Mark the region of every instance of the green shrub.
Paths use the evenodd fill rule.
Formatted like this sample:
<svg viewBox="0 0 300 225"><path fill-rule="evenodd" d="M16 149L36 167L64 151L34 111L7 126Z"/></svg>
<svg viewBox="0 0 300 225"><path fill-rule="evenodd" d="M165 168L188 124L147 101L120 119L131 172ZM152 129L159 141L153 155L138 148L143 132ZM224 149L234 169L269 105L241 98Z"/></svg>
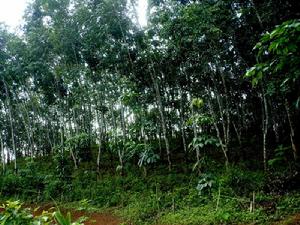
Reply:
<svg viewBox="0 0 300 225"><path fill-rule="evenodd" d="M16 175L12 173L7 173L2 177L1 192L2 195L8 197L18 195L22 189L22 178L18 175Z"/></svg>
<svg viewBox="0 0 300 225"><path fill-rule="evenodd" d="M0 225L47 225L54 224L54 222L58 225L83 225L82 221L86 220L84 219L86 218L81 218L78 220L74 222L71 221L71 217L69 212L65 217L59 210L53 213L50 213L46 211L43 211L41 215L35 216L33 216L32 211L30 208L24 208L20 202L18 201L8 201L0 207L1 211L0 212Z"/></svg>
<svg viewBox="0 0 300 225"><path fill-rule="evenodd" d="M228 191L230 189L234 192L231 194L236 194L242 196L248 196L251 192L255 191L259 191L263 190L265 183L265 177L263 173L261 172L255 172L244 169L242 170L241 168L235 167L230 167L224 174L219 177L219 182L220 184L223 188L227 188Z"/></svg>
<svg viewBox="0 0 300 225"><path fill-rule="evenodd" d="M43 212L43 214L39 216L34 217L31 213L30 209L26 208L23 208L21 203L18 201L7 201L6 203L1 206L2 210L0 213L0 224L3 225L50 225L51 223L51 214L46 213L48 212Z"/></svg>
<svg viewBox="0 0 300 225"><path fill-rule="evenodd" d="M298 213L300 210L300 194L296 192L294 193L290 193L285 195L281 198L280 199L277 205L277 208L278 212L283 214Z"/></svg>
<svg viewBox="0 0 300 225"><path fill-rule="evenodd" d="M69 185L64 181L60 179L58 179L50 175L45 178L45 187L43 195L45 200L49 200L58 199L58 198L62 199L65 194L71 189L69 189Z"/></svg>
<svg viewBox="0 0 300 225"><path fill-rule="evenodd" d="M91 136L85 133L81 133L81 134L76 135L67 139L65 142L65 150L68 151L73 151L74 154L77 160L83 162L87 162L91 161L92 157L91 149L92 143L93 145L95 141L94 140Z"/></svg>

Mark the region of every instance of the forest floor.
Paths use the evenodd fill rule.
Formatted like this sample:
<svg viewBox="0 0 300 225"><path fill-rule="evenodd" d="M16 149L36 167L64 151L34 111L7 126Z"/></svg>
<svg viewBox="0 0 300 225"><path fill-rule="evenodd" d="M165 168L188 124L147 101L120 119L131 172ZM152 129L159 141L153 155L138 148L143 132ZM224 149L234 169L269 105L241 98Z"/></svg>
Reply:
<svg viewBox="0 0 300 225"><path fill-rule="evenodd" d="M117 218L111 214L107 213L101 213L93 212L93 213L82 211L72 211L71 213L72 217L74 220L78 219L83 216L89 218L83 223L86 225L120 225L121 223L121 221Z"/></svg>
<svg viewBox="0 0 300 225"><path fill-rule="evenodd" d="M62 214L67 214L67 212L70 212L71 214L72 221L75 221L83 217L87 219L84 222L85 225L119 225L121 224L121 220L109 212L91 212L83 210L69 209L65 209L60 207L60 210L64 213ZM35 209L33 213L35 215L41 215L43 211L45 211L52 212L56 210L56 207L52 204L45 204L41 206L35 205L26 205L24 206L28 207L32 209Z"/></svg>
<svg viewBox="0 0 300 225"><path fill-rule="evenodd" d="M273 224L274 225L300 225L300 213L287 217L284 219Z"/></svg>
<svg viewBox="0 0 300 225"><path fill-rule="evenodd" d="M66 209L62 208L61 211L65 214L70 211L71 215L72 221L76 221L80 218L85 217L86 219L84 222L85 225L118 225L123 224L120 218L117 217L110 212L100 212L94 211L92 212L84 210L68 209ZM272 225L300 225L300 213L299 213L287 217L279 221L272 223ZM43 211L47 211L51 212L55 210L55 208L53 204L45 204L41 206L33 205L26 205L26 207L28 207L32 209L36 209L33 214L36 215L40 215Z"/></svg>

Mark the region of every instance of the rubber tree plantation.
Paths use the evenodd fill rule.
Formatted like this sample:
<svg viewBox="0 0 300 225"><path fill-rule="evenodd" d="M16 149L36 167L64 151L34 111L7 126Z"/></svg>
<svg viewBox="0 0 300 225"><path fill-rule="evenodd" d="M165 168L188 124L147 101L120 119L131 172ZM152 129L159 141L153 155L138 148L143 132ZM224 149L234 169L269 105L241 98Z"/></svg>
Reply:
<svg viewBox="0 0 300 225"><path fill-rule="evenodd" d="M139 25L138 0L32 0L27 6L22 27L15 33L4 24L0 25L0 225L27 225L42 224L77 225L82 224L147 225L272 224L300 224L300 1L284 0L148 0L147 25Z"/></svg>

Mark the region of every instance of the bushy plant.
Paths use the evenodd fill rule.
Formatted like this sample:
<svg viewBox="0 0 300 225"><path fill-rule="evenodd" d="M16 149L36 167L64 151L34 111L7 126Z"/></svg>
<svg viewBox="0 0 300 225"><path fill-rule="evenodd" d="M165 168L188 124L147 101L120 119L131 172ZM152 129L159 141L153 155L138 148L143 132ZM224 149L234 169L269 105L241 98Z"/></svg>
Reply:
<svg viewBox="0 0 300 225"><path fill-rule="evenodd" d="M61 212L61 211L57 210L59 211L54 212L53 215L54 219L57 223L59 225L85 225L82 222L86 219L84 218L80 218L78 221L72 222L71 217L71 215L69 211L65 217Z"/></svg>
<svg viewBox="0 0 300 225"><path fill-rule="evenodd" d="M5 201L7 202L0 207L0 225L48 225L52 224L63 225L83 225L83 221L87 218L79 218L76 222L72 222L71 218L71 214L68 212L66 216L62 214L60 210L58 210L53 213L49 213L48 211L44 211L39 215L33 215L33 210L29 208L25 208L19 201Z"/></svg>
<svg viewBox="0 0 300 225"><path fill-rule="evenodd" d="M272 159L268 160L268 164L271 168L275 170L279 169L280 170L285 170L289 168L285 165L288 165L289 164L287 154L288 156L288 151L290 151L291 147L289 146L286 147L282 145L279 145L274 151L274 156Z"/></svg>
<svg viewBox="0 0 300 225"><path fill-rule="evenodd" d="M248 196L251 192L256 191L260 191L264 189L265 181L266 180L265 175L261 172L255 172L240 168L232 166L232 167L228 168L226 172L222 175L219 178L220 185L228 190L230 189L234 192L231 194L236 194L242 196Z"/></svg>
<svg viewBox="0 0 300 225"><path fill-rule="evenodd" d="M75 157L78 161L87 162L91 161L92 157L91 148L92 144L95 142L91 136L85 133L81 133L81 134L76 135L67 139L65 142L65 150L67 151L71 151L74 153Z"/></svg>
<svg viewBox="0 0 300 225"><path fill-rule="evenodd" d="M20 190L22 190L22 179L20 176L10 172L9 172L2 176L1 192L2 195L5 196L9 197L10 196L14 196L20 193Z"/></svg>
<svg viewBox="0 0 300 225"><path fill-rule="evenodd" d="M54 155L53 159L55 167L54 171L54 175L60 179L66 181L70 179L72 172L72 168L70 156L67 153L60 151Z"/></svg>
<svg viewBox="0 0 300 225"><path fill-rule="evenodd" d="M53 198L57 198L63 196L66 191L66 185L64 181L60 179L58 179L50 175L49 177L49 175L45 177L45 188L43 193L44 199L48 200L52 200Z"/></svg>
<svg viewBox="0 0 300 225"><path fill-rule="evenodd" d="M43 214L39 216L34 217L31 212L30 209L22 207L22 204L18 201L8 201L0 207L0 210L2 207L2 211L0 211L0 225L50 225L51 223L51 216L52 215L47 212L43 212Z"/></svg>
<svg viewBox="0 0 300 225"><path fill-rule="evenodd" d="M211 174L203 174L201 175L196 188L198 191L200 196L201 195L206 193L210 194L213 187L215 183L215 182Z"/></svg>

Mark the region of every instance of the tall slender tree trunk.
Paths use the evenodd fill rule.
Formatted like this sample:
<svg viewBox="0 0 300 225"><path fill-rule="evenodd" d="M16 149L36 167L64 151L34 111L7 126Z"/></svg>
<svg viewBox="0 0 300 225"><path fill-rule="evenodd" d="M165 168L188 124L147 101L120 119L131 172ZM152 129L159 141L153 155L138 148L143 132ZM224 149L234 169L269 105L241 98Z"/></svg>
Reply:
<svg viewBox="0 0 300 225"><path fill-rule="evenodd" d="M23 105L24 110L26 113L26 117L28 121L28 126L30 138L31 146L30 150L32 151L30 153L31 157L34 155L35 142L34 137L34 120L31 120L29 114L29 110ZM27 85L25 83L24 88L25 86L25 91L27 92L30 99L34 98L33 97L33 95ZM35 107L32 107L33 115L35 115L39 112L36 112Z"/></svg>
<svg viewBox="0 0 300 225"><path fill-rule="evenodd" d="M89 140L91 140L92 132L92 124L91 126L92 118L92 105L91 100L92 99L88 98L88 130Z"/></svg>
<svg viewBox="0 0 300 225"><path fill-rule="evenodd" d="M2 134L0 134L0 138L1 152L2 167L2 169L3 175L5 172L5 156L4 147L4 143L2 138Z"/></svg>
<svg viewBox="0 0 300 225"><path fill-rule="evenodd" d="M194 139L195 141L198 137L198 134L196 125L195 120L195 116L196 116L193 107L192 109L192 114L194 118L193 121L192 125L193 127L193 131ZM196 157L197 163L196 161L197 165L199 174L200 174L199 165L198 165L200 161L200 150L198 146L196 146Z"/></svg>
<svg viewBox="0 0 300 225"><path fill-rule="evenodd" d="M47 135L47 139L51 149L50 150L51 154L52 152L53 146L54 146L51 140L50 136L51 124L49 119L47 119L47 126L46 131Z"/></svg>
<svg viewBox="0 0 300 225"><path fill-rule="evenodd" d="M100 118L98 111L97 112L97 121L99 128L99 144L97 158L97 171L99 175L100 171L100 164L102 149L103 136L103 132L104 128L103 129L104 123L104 116L103 112L100 112L101 118L101 120L100 120L99 116Z"/></svg>
<svg viewBox="0 0 300 225"><path fill-rule="evenodd" d="M120 111L122 112L120 112L121 116L120 114L121 118L121 124L123 136L124 145L125 144L127 137L126 127L125 116L125 111L124 107L122 103L120 103L120 109L121 107Z"/></svg>
<svg viewBox="0 0 300 225"><path fill-rule="evenodd" d="M226 147L228 153L228 147L230 139L230 121L229 104L228 98L229 94L227 88L227 87L224 75L222 71L220 70L221 77L225 95L225 113L226 123L224 133L224 138ZM228 156L227 158L227 165L228 163Z"/></svg>
<svg viewBox="0 0 300 225"><path fill-rule="evenodd" d="M264 27L261 16L260 15L256 5L254 1L255 0L250 0L250 2L253 8L258 21L261 28L263 29Z"/></svg>
<svg viewBox="0 0 300 225"><path fill-rule="evenodd" d="M156 130L158 141L159 147L159 151L161 157L162 154L162 148L161 137L161 133L159 125L157 125Z"/></svg>
<svg viewBox="0 0 300 225"><path fill-rule="evenodd" d="M71 149L70 148L70 153L73 160L75 170L76 169L78 169L78 165L76 157L73 150Z"/></svg>
<svg viewBox="0 0 300 225"><path fill-rule="evenodd" d="M30 155L32 157L31 151L32 152L33 152L32 147L31 138L30 133L29 124L27 125L25 117L23 113L21 111L21 116L22 120L25 130L27 138L27 141L28 149L30 149L30 150L29 154L27 150L26 152L25 150L26 156ZM25 112L26 110L25 106L24 105L23 108Z"/></svg>
<svg viewBox="0 0 300 225"><path fill-rule="evenodd" d="M212 104L211 89L212 88L208 87L209 92L208 95L208 103L209 109L214 121L213 124L217 133L217 136L219 140L225 159L225 166L227 167L229 163L228 152L229 136L230 122L230 118L228 106L228 100L225 100L225 105L226 103L225 110L221 101L221 97L217 90L216 82L217 82L213 76L212 75L212 79L215 86L215 90L213 93L215 94L220 117L221 117L222 131L219 128L217 122L218 121L217 117L217 113L216 113ZM225 94L227 92L226 87L226 86L223 75L221 75L222 77L222 83L225 90ZM225 112L225 117L224 114L224 110Z"/></svg>
<svg viewBox="0 0 300 225"><path fill-rule="evenodd" d="M9 119L10 123L10 129L12 142L12 146L14 155L14 168L16 174L17 172L17 155L15 143L15 138L13 121L12 114L12 109L9 94L7 85L4 79L3 78L4 89L5 87L6 99L6 106L8 110Z"/></svg>
<svg viewBox="0 0 300 225"><path fill-rule="evenodd" d="M113 142L116 147L117 142L116 137L117 128L116 121L116 119L114 113L114 109L112 103L110 103L110 108L112 119L113 131L114 129L113 136ZM122 149L118 146L117 145L117 150L120 166L119 164L120 168L120 173L122 176L123 172L123 149Z"/></svg>
<svg viewBox="0 0 300 225"><path fill-rule="evenodd" d="M172 168L172 163L170 157L170 150L169 141L167 136L167 132L165 116L164 117L163 107L162 103L161 96L158 83L156 78L154 77L153 73L150 73L152 82L153 82L156 98L159 111L161 122L163 134L163 136L165 143L167 156L168 164L168 168L170 172ZM154 70L153 66L152 64L152 69Z"/></svg>
<svg viewBox="0 0 300 225"><path fill-rule="evenodd" d="M269 116L268 109L267 100L264 89L263 85L261 85L262 93L262 102L263 108L262 124L263 140L263 161L264 171L267 171L267 139L269 123ZM262 20L255 3L254 0L250 0L251 3L254 10L259 23L260 27L263 31L264 28L264 26Z"/></svg>
<svg viewBox="0 0 300 225"><path fill-rule="evenodd" d="M60 125L60 142L61 146L64 146L64 132L65 134L64 130L65 131L64 127L65 125L64 121L64 117L65 116L61 115L60 120L61 120Z"/></svg>
<svg viewBox="0 0 300 225"><path fill-rule="evenodd" d="M240 147L242 145L241 138L241 128L237 126L237 124L233 121L232 123L238 140Z"/></svg>
<svg viewBox="0 0 300 225"><path fill-rule="evenodd" d="M10 105L9 108L9 116L11 131L12 145L14 156L15 157L14 160L14 169L17 174L17 153L16 149L15 140L14 128L12 114L12 109Z"/></svg>
<svg viewBox="0 0 300 225"><path fill-rule="evenodd" d="M291 145L293 152L294 160L297 161L298 159L298 150L295 139L295 133L294 124L292 118L292 113L291 113L289 104L286 98L285 101L285 105L284 103L286 111L289 124L290 130L290 137Z"/></svg>
<svg viewBox="0 0 300 225"><path fill-rule="evenodd" d="M208 99L208 104L210 113L213 118L213 125L216 131L217 135L217 137L221 146L222 151L225 159L225 166L227 166L229 162L228 155L227 156L228 149L226 144L224 144L223 138L222 138L220 130L217 123L217 117L214 109L212 105L211 96L209 96ZM209 93L211 92L210 90Z"/></svg>
<svg viewBox="0 0 300 225"><path fill-rule="evenodd" d="M268 108L267 99L265 93L264 88L265 87L261 86L262 92L262 99L263 111L262 116L262 124L263 142L263 161L264 171L267 171L267 139L269 123L269 117Z"/></svg>
<svg viewBox="0 0 300 225"><path fill-rule="evenodd" d="M184 129L185 125L184 116L184 110L183 103L184 105L183 100L184 100L183 97L183 93L181 89L180 90L180 112L179 110L180 118L180 126L181 134L183 145L185 155L187 154L187 150L186 137Z"/></svg>

